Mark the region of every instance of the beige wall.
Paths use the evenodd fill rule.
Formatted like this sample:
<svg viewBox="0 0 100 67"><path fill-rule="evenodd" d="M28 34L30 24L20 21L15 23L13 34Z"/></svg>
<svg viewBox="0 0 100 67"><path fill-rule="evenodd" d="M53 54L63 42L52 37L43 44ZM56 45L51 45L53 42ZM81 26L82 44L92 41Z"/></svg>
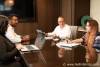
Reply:
<svg viewBox="0 0 100 67"><path fill-rule="evenodd" d="M99 25L99 32L100 30L100 0L91 0L90 7L90 16L98 21Z"/></svg>

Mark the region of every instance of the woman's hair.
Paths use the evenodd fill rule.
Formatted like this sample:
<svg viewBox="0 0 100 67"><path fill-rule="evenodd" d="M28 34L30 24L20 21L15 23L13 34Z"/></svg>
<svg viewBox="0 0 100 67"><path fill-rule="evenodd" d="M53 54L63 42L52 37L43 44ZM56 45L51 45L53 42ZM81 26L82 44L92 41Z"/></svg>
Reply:
<svg viewBox="0 0 100 67"><path fill-rule="evenodd" d="M0 16L0 35L4 36L7 29L8 23L8 19L7 19L4 17L1 18Z"/></svg>
<svg viewBox="0 0 100 67"><path fill-rule="evenodd" d="M96 20L89 20L86 22L90 24L89 25L91 28L90 32L87 32L87 42L86 40L87 44L89 44L93 45L94 40L96 35L98 31L98 24Z"/></svg>
<svg viewBox="0 0 100 67"><path fill-rule="evenodd" d="M90 56L94 57L95 55L96 57L95 50L93 47L94 42L96 35L98 31L98 22L96 20L90 19L92 20L88 20L87 23L89 23L90 28L91 28L90 32L87 32L86 37L86 39L87 49L90 55ZM94 58L95 60L97 59L95 58ZM92 61L93 60L89 61L92 62Z"/></svg>

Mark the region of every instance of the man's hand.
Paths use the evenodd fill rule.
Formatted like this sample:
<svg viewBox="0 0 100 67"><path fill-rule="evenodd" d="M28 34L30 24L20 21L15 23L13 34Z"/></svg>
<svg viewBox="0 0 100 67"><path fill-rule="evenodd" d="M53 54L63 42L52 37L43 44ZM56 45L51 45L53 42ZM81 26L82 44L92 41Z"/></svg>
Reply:
<svg viewBox="0 0 100 67"><path fill-rule="evenodd" d="M19 43L20 44L16 44L16 48L19 50L21 50L23 46L23 45Z"/></svg>
<svg viewBox="0 0 100 67"><path fill-rule="evenodd" d="M30 35L26 35L22 37L22 42L29 41L30 39Z"/></svg>

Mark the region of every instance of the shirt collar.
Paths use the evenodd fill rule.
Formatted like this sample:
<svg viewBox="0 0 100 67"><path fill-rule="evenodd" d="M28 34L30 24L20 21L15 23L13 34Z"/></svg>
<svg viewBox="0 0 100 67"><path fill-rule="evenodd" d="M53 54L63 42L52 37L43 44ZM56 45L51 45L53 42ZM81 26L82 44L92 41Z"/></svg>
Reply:
<svg viewBox="0 0 100 67"><path fill-rule="evenodd" d="M15 28L13 27L12 27L9 23L8 26L9 27L13 29Z"/></svg>

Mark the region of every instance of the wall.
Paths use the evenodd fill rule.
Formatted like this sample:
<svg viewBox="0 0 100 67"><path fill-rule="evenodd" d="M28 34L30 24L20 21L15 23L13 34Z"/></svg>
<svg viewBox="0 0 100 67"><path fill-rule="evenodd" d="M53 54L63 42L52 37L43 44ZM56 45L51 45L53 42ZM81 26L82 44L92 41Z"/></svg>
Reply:
<svg viewBox="0 0 100 67"><path fill-rule="evenodd" d="M35 35L35 31L37 28L42 30L46 32L53 31L53 30L57 24L56 21L57 23L57 18L60 14L60 10L59 3L60 5L60 0L36 0L37 2L37 21L34 23L28 23L30 22L25 23L23 22L18 24L18 26L16 28L16 32L19 34L31 34Z"/></svg>
<svg viewBox="0 0 100 67"><path fill-rule="evenodd" d="M26 22L28 23L20 22L22 23L18 23L17 28L16 26L15 31L20 35L24 35L28 34L35 35L33 36L34 38L36 34L34 33L37 31L35 31L37 27L37 23L30 23Z"/></svg>
<svg viewBox="0 0 100 67"><path fill-rule="evenodd" d="M70 0L62 0L62 5L61 14L65 19L66 23L71 25L72 23L71 24L72 20L72 1Z"/></svg>
<svg viewBox="0 0 100 67"><path fill-rule="evenodd" d="M90 0L75 0L75 4L74 7L75 5L74 10L74 25L76 25L80 26L81 24L81 18L86 15L90 15Z"/></svg>
<svg viewBox="0 0 100 67"><path fill-rule="evenodd" d="M85 15L89 15L90 13L90 0L36 0L37 2L37 22L35 23L28 23L30 22L24 23L19 23L16 29L16 31L20 34L30 34L35 33L34 31L38 28L46 32L53 31L53 30L57 24L57 20L58 16L62 15L63 16L64 16L66 23L72 25L78 25L80 24L80 20L81 16ZM95 0L98 1L100 0ZM94 7L96 7L95 5Z"/></svg>
<svg viewBox="0 0 100 67"><path fill-rule="evenodd" d="M37 0L37 5L38 9L37 7L38 11L38 20L39 26L40 26L42 30L47 31L45 32L52 31L53 30L57 23L56 24L57 20L57 16L58 17L60 13L59 12L59 0Z"/></svg>
<svg viewBox="0 0 100 67"><path fill-rule="evenodd" d="M90 16L98 21L99 25L99 32L100 30L100 0L91 0L90 9Z"/></svg>
<svg viewBox="0 0 100 67"><path fill-rule="evenodd" d="M86 15L90 15L90 0L62 0L62 13L61 11L62 17L63 15L65 19L67 24L74 25L80 25L80 21L82 16Z"/></svg>

